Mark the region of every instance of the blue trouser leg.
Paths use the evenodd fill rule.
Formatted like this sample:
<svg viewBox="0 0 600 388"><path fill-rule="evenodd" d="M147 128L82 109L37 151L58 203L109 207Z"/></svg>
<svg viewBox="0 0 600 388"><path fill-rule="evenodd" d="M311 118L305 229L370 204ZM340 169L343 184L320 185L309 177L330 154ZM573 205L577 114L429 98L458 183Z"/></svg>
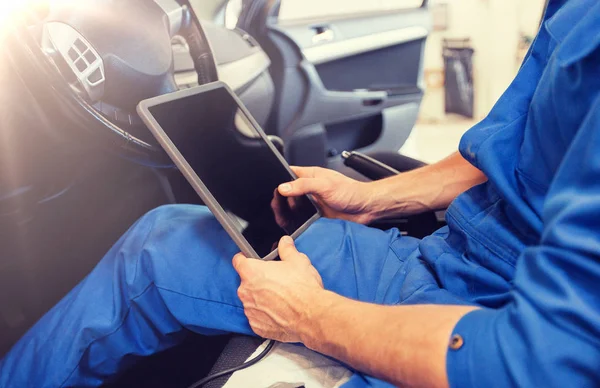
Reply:
<svg viewBox="0 0 600 388"><path fill-rule="evenodd" d="M239 278L231 265L231 259L238 249L211 214L201 206L166 206L151 212L135 224L114 246L91 273L32 328L0 363L0 387L25 387L98 386L140 356L150 355L170 347L181 341L185 329L208 335L226 332L252 334L236 292L239 285ZM385 232L346 222L333 220L320 220L298 239L298 249L309 256L322 276L326 288L345 296L369 302L388 304L401 303L404 294L423 287L408 284L404 257L415 256L418 240L399 236L396 230ZM426 271L411 281L435 283L434 277Z"/></svg>

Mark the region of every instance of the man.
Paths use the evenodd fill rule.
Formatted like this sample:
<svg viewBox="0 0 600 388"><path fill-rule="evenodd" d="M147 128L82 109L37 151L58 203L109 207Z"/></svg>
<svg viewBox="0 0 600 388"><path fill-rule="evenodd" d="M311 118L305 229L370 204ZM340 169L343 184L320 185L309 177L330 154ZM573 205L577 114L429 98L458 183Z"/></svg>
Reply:
<svg viewBox="0 0 600 388"><path fill-rule="evenodd" d="M279 246L282 262L262 262L237 255L230 263L237 249L211 215L202 207L164 207L141 219L107 254L94 271L24 336L0 364L0 387L98 386L137 356L149 355L178 343L184 328L207 335L225 331L256 334L281 341L296 342L340 360L360 371L346 386L385 386L384 381L397 385L436 386L595 386L600 380L600 97L600 6L595 0L550 1L543 25L519 73L488 117L463 136L459 153L437 164L377 183L359 183L330 171L314 168L296 168L300 179L279 188L284 197L313 193L331 219L317 222L295 244L284 237ZM401 235L395 230L384 232L361 225L383 217L407 215L448 206L447 227L420 241Z"/></svg>

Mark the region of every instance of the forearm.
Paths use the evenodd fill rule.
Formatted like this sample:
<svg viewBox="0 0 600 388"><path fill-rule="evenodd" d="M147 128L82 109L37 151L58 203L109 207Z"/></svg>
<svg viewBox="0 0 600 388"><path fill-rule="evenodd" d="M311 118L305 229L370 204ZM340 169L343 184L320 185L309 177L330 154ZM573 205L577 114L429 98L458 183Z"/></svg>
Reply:
<svg viewBox="0 0 600 388"><path fill-rule="evenodd" d="M412 215L427 211L445 209L459 195L470 188L486 181L486 176L462 157L457 151L452 155L438 163L383 180L370 183L373 192L371 210L374 219L378 219Z"/></svg>
<svg viewBox="0 0 600 388"><path fill-rule="evenodd" d="M353 301L324 290L313 310L309 314L310 322L303 325L302 339L304 344L312 349L340 360L361 371L390 382L398 386L421 386L444 387L448 386L446 370L446 354L451 333L457 322L467 313L475 309L471 307L425 305L405 306L380 306Z"/></svg>

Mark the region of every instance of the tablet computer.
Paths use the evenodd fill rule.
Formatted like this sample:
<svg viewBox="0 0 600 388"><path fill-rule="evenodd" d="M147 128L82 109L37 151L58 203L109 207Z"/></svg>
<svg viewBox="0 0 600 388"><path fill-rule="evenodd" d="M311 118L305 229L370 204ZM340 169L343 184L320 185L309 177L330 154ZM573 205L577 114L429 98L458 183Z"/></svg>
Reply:
<svg viewBox="0 0 600 388"><path fill-rule="evenodd" d="M288 235L295 239L321 215L310 196L285 198L278 193L277 189L279 185L297 178L281 155L234 93L223 82L216 82L141 101L137 108L139 115L154 136L197 193L241 250L247 257L271 260L278 256L277 245L281 237Z"/></svg>

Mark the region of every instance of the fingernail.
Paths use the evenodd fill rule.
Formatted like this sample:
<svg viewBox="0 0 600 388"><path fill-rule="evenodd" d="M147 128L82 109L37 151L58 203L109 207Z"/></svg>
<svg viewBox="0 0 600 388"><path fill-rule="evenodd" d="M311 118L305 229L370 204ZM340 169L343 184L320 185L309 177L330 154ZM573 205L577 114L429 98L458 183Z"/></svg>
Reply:
<svg viewBox="0 0 600 388"><path fill-rule="evenodd" d="M289 236L284 236L281 241L285 244L292 245L294 244L294 240Z"/></svg>
<svg viewBox="0 0 600 388"><path fill-rule="evenodd" d="M280 192L285 193L291 192L292 191L292 187L291 184L287 183L280 185L279 188Z"/></svg>

